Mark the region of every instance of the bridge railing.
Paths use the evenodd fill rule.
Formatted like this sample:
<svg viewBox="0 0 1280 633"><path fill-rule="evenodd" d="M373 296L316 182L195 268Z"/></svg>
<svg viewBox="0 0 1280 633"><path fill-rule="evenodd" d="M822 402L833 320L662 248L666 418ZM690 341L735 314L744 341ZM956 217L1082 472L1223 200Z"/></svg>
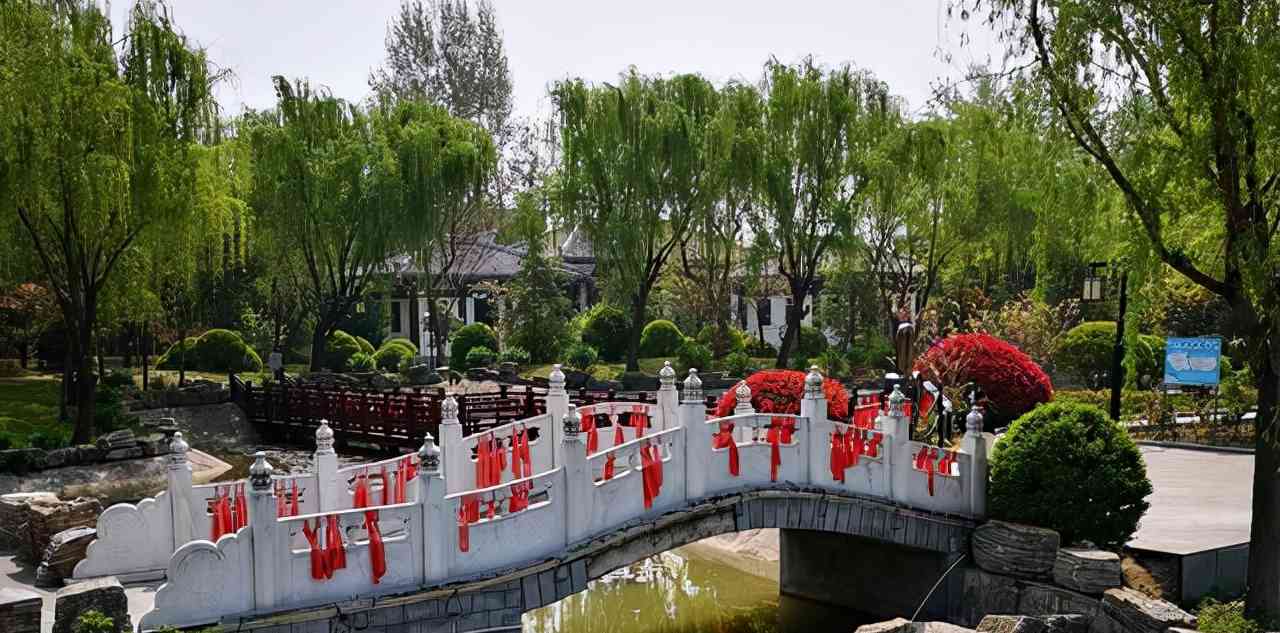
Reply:
<svg viewBox="0 0 1280 633"><path fill-rule="evenodd" d="M548 415L535 417L551 443L551 466L522 477L498 478L492 486L476 487L471 454L477 435L463 436L454 401L442 402L442 448L428 435L418 454L422 469L412 483L417 493L403 503L365 509L336 511L347 569L326 575L315 572L313 556L329 556L298 539L310 516L275 518L276 501L269 468L261 454L251 470L250 526L214 543L200 540L181 546L171 559L154 610L143 618L143 627L200 625L238 614L270 612L342 599L363 598L427 588L503 572L542 562L592 538L650 520L663 513L731 492L773 488L813 490L876 498L922 511L980 517L985 513L986 441L981 434L981 416L972 412L963 444L954 451L910 441L901 392L892 394L886 414L852 425L828 419L821 377L814 368L807 377L799 415L755 412L746 382L736 387L737 408L732 416L708 420L697 370L691 371L678 404L673 371L664 367L655 408L675 413L663 419L667 428L646 429L643 435L626 434L622 443L588 449L581 416L555 375L547 397ZM383 529L381 556L363 526L368 512L375 512ZM222 588L210 604L173 597L190 594L208 596L210 586ZM464 479L469 468L472 483L455 491L447 479ZM377 561L387 569L375 583ZM736 451L736 470L729 466Z"/></svg>

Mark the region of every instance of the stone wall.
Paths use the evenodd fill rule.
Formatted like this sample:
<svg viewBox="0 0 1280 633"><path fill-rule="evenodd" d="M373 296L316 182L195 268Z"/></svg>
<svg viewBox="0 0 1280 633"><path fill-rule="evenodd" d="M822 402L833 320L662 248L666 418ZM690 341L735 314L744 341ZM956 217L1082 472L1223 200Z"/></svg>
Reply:
<svg viewBox="0 0 1280 633"><path fill-rule="evenodd" d="M36 448L27 448L0 450L0 473L10 473L20 475L48 469L95 464L157 456L167 453L167 441L165 435L157 432L138 438L130 429L109 433L99 438L95 444L87 444L47 450Z"/></svg>

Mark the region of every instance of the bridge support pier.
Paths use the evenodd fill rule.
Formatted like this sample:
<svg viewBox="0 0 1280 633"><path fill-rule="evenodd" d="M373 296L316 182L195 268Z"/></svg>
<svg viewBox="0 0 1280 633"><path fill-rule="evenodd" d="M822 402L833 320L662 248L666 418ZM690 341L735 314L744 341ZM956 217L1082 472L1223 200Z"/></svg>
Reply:
<svg viewBox="0 0 1280 633"><path fill-rule="evenodd" d="M786 595L852 610L880 619L899 617L910 618L937 582L937 588L921 610L917 619L954 621L956 607L962 600L962 575L959 566L938 584L939 580L958 555L904 546L864 537L828 532L794 529L780 529L780 592Z"/></svg>

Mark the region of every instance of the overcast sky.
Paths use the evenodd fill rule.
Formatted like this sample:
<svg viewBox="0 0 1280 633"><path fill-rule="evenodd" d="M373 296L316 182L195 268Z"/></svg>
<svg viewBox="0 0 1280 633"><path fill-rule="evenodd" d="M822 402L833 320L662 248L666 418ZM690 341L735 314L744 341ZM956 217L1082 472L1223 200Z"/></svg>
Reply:
<svg viewBox="0 0 1280 633"><path fill-rule="evenodd" d="M505 41L515 90L517 115L548 114L547 85L559 79L578 76L591 81L610 81L631 64L644 73L698 72L716 81L734 78L757 79L770 55L790 63L810 54L828 66L848 61L873 72L917 112L926 105L933 84L943 77L958 78L971 62L999 64L1000 57L984 30L974 33L975 44L960 46L961 24L946 17L946 0L735 0L651 0L643 3L608 0L494 0ZM236 80L220 87L219 101L230 114L244 107L263 108L274 104L270 76L305 77L332 90L335 95L355 101L368 94L367 79L370 70L382 63L386 22L397 9L401 0L170 0L177 24L193 39L208 49L211 60L235 72ZM113 0L112 11L118 24L132 1Z"/></svg>

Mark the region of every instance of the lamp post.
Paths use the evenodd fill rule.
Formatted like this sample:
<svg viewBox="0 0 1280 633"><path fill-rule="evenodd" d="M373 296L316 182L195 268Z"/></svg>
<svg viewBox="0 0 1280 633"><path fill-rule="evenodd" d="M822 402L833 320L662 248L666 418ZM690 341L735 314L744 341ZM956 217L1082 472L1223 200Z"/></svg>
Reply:
<svg viewBox="0 0 1280 633"><path fill-rule="evenodd" d="M1125 317L1127 308L1127 270L1122 269L1118 264L1108 264L1104 262L1094 262L1089 264L1089 270L1085 278L1082 298L1084 302L1101 302L1104 297L1104 270L1110 266L1112 276L1119 276L1119 290L1118 307L1110 375L1111 382L1110 415L1113 420L1120 420L1121 398L1123 382L1124 334Z"/></svg>

